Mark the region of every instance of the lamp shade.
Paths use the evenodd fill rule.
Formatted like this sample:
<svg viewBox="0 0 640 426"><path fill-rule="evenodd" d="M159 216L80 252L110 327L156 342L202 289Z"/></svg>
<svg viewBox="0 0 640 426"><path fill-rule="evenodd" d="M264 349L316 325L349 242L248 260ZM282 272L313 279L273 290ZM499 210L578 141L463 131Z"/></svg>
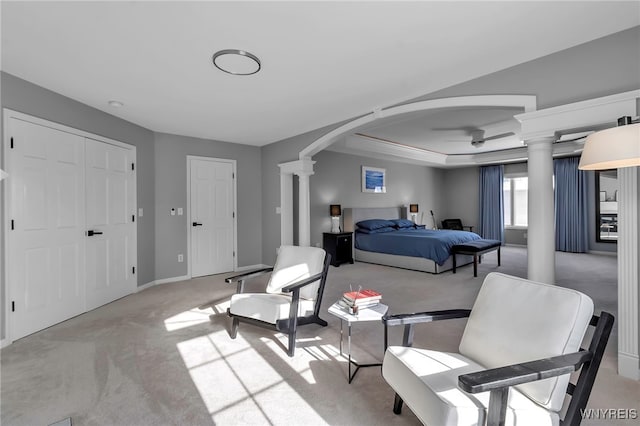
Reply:
<svg viewBox="0 0 640 426"><path fill-rule="evenodd" d="M419 211L418 204L410 204L409 209L410 213L418 213Z"/></svg>
<svg viewBox="0 0 640 426"><path fill-rule="evenodd" d="M587 137L580 161L579 165L579 169L586 170L602 170L636 166L640 166L640 123L616 127L600 131L592 134Z"/></svg>
<svg viewBox="0 0 640 426"><path fill-rule="evenodd" d="M337 216L341 216L341 205L330 205L330 216L334 217Z"/></svg>

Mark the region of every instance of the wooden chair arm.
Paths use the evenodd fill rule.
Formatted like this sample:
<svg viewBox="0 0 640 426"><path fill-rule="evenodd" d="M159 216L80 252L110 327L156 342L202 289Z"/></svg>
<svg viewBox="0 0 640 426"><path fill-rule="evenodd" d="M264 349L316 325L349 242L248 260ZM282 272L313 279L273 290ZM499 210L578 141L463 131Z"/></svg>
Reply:
<svg viewBox="0 0 640 426"><path fill-rule="evenodd" d="M227 283L234 283L243 280L247 280L273 271L273 267L251 271L243 274L242 274L231 277L226 278L225 281Z"/></svg>
<svg viewBox="0 0 640 426"><path fill-rule="evenodd" d="M310 277L294 283L282 288L281 291L286 293L298 289L317 281L321 279L323 275L323 273L319 273Z"/></svg>
<svg viewBox="0 0 640 426"><path fill-rule="evenodd" d="M471 373L459 376L458 380L460 388L469 393L476 393L495 390L521 384L558 376L576 371L586 362L590 361L593 357L593 353L588 351L581 351L573 353L517 364Z"/></svg>
<svg viewBox="0 0 640 426"><path fill-rule="evenodd" d="M381 318L385 326L384 331L384 345L386 349L388 345L388 326L404 325L403 346L409 347L412 346L414 333L414 325L420 323L432 322L442 320L461 318L465 318L469 317L471 310L467 309L454 309L450 310L445 310L406 314L386 315Z"/></svg>
<svg viewBox="0 0 640 426"><path fill-rule="evenodd" d="M383 323L389 326L405 325L410 324L422 323L459 318L467 318L470 314L471 310L467 309L454 309L450 310L446 310L415 313L404 314L386 315L382 318Z"/></svg>

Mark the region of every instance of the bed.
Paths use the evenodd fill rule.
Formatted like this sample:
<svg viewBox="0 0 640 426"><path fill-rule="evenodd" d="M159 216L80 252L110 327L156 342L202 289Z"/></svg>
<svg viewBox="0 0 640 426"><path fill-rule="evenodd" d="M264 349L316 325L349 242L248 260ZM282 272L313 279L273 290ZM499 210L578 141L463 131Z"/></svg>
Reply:
<svg viewBox="0 0 640 426"><path fill-rule="evenodd" d="M453 245L482 238L475 233L463 231L419 229L409 228L399 229L393 232L379 232L367 233L359 232L356 226L358 222L375 219L385 219L390 220L404 218L403 208L399 207L390 208L344 208L344 230L354 232L354 259L358 261L421 271L437 274L452 269L453 264L449 249ZM472 256L457 256L458 266L469 264L473 261Z"/></svg>

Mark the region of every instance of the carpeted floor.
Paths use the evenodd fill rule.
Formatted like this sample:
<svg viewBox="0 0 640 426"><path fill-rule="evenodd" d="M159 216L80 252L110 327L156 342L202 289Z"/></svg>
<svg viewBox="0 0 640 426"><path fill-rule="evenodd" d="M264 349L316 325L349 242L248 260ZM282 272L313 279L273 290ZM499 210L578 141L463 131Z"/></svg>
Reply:
<svg viewBox="0 0 640 426"><path fill-rule="evenodd" d="M340 321L325 311L351 285L375 288L383 292L383 300L393 313L471 307L485 274L495 270L519 276L526 276L526 249L515 247L504 247L502 266L496 267L495 254L488 254L479 268L479 278L473 278L470 266L461 268L458 273L436 275L360 263L330 269L322 311L329 327L310 325L299 328L296 356L290 359L285 353L286 336L241 323L236 341L227 335L229 320L225 314L228 299L236 288L224 283L225 274L152 287L22 339L1 351L1 425L49 425L71 416L74 425L267 425L414 425L420 423L408 408L399 417L392 413L393 392L381 377L379 368L361 369L352 384L347 384L347 362L338 354ZM577 255L558 253L557 281L561 285L578 289L594 298L597 310L616 312L616 257L601 255ZM640 408L640 383L619 377L615 372L617 343L614 331L589 404L593 408ZM414 345L455 351L464 326L464 319L418 326ZM383 357L383 325L376 323L354 324L353 351L359 361L366 362ZM392 330L391 343L400 343L402 330ZM259 289L265 282L259 279L252 284ZM638 420L606 424L638 424ZM598 421L584 421L584 425L596 425Z"/></svg>

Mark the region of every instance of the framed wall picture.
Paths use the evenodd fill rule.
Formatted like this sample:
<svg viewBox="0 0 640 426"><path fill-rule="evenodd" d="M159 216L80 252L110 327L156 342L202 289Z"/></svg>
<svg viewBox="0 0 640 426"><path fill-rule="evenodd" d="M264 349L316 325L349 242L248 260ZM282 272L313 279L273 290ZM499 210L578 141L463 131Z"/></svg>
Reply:
<svg viewBox="0 0 640 426"><path fill-rule="evenodd" d="M362 166L362 192L375 193L386 193L386 170L384 169L365 166Z"/></svg>

